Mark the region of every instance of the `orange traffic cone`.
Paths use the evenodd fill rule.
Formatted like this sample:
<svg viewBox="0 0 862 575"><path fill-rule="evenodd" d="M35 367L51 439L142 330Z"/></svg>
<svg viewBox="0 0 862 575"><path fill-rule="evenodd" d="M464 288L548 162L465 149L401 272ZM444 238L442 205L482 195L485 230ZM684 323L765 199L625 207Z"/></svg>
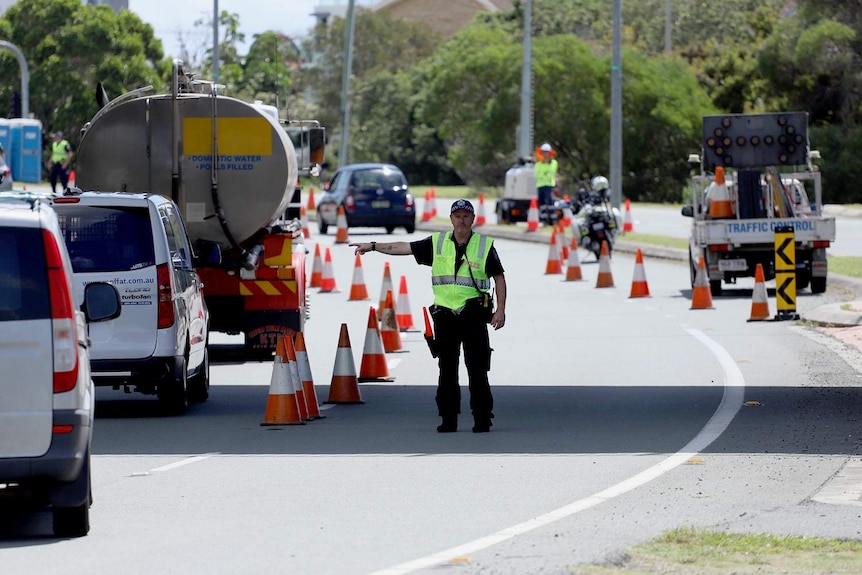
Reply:
<svg viewBox="0 0 862 575"><path fill-rule="evenodd" d="M545 274L562 274L562 269L560 259L560 253L557 247L557 233L553 232L550 236L548 257Z"/></svg>
<svg viewBox="0 0 862 575"><path fill-rule="evenodd" d="M392 381L394 378L389 377L389 373L381 336L377 323L376 313L372 305L369 309L369 315L362 358L360 368L358 382L377 381Z"/></svg>
<svg viewBox="0 0 862 575"><path fill-rule="evenodd" d="M561 222L556 226L557 230L556 232L558 236L557 243L560 253L560 261L562 266L568 260L569 252L568 241L565 227Z"/></svg>
<svg viewBox="0 0 862 575"><path fill-rule="evenodd" d="M67 185L69 187L74 187L76 184L76 175L75 170L70 170Z"/></svg>
<svg viewBox="0 0 862 575"><path fill-rule="evenodd" d="M397 317L391 290L387 291L384 309L380 321L381 325L380 329L384 350L387 353L394 352L402 350L402 344L396 317Z"/></svg>
<svg viewBox="0 0 862 575"><path fill-rule="evenodd" d="M348 228L346 214L343 205L339 205L337 215L336 222L337 228L335 242L336 244L349 243L348 232Z"/></svg>
<svg viewBox="0 0 862 575"><path fill-rule="evenodd" d="M337 292L336 282L334 276L330 250L327 246L325 253L325 256L322 275L321 279L320 290L321 293L333 292Z"/></svg>
<svg viewBox="0 0 862 575"><path fill-rule="evenodd" d="M300 380L308 412L309 419L320 419L326 417L321 414L315 389L304 337L302 332L296 332L295 350L299 372Z"/></svg>
<svg viewBox="0 0 862 575"><path fill-rule="evenodd" d="M422 222L430 221L433 217L431 211L432 205L431 200L430 189L425 191L423 206Z"/></svg>
<svg viewBox="0 0 862 575"><path fill-rule="evenodd" d="M314 197L314 188L310 186L309 191L309 195L307 203L307 210L312 211L310 210L315 210L316 208Z"/></svg>
<svg viewBox="0 0 862 575"><path fill-rule="evenodd" d="M696 275L695 284L693 287L691 309L713 309L712 297L708 280L704 258L701 256L699 259Z"/></svg>
<svg viewBox="0 0 862 575"><path fill-rule="evenodd" d="M289 370L291 381L293 385L297 401L300 418L305 421L309 419L307 404L304 395L304 390L301 384L298 365L297 358L293 341L290 336L284 336L284 342L286 350L287 363Z"/></svg>
<svg viewBox="0 0 862 575"><path fill-rule="evenodd" d="M364 276L361 261L361 256L356 253L355 260L355 264L349 299L349 301L368 300L369 296L367 290L364 280Z"/></svg>
<svg viewBox="0 0 862 575"><path fill-rule="evenodd" d="M571 226L573 218L573 216L570 205L571 205L570 197L566 194L564 197L564 203L563 214L561 220L561 225L567 228Z"/></svg>
<svg viewBox="0 0 862 575"><path fill-rule="evenodd" d="M322 268L323 266L320 251L320 244L315 244L315 251L313 261L309 287L320 287L322 282Z"/></svg>
<svg viewBox="0 0 862 575"><path fill-rule="evenodd" d="M603 240L601 247L599 262L599 270L597 279L596 288L600 288L615 287L610 266L609 248L607 242Z"/></svg>
<svg viewBox="0 0 862 575"><path fill-rule="evenodd" d="M379 301L379 305L377 309L377 315L378 319L382 318L383 311L385 307L386 299L386 293L394 290L391 276L390 265L387 260L384 264L384 270Z"/></svg>
<svg viewBox="0 0 862 575"><path fill-rule="evenodd" d="M301 230L303 237L307 239L310 238L310 234L307 215L306 209L303 205L300 208L300 220Z"/></svg>
<svg viewBox="0 0 862 575"><path fill-rule="evenodd" d="M714 183L709 192L709 216L713 218L728 218L733 216L733 207L725 179L724 169L722 165L715 168L715 178Z"/></svg>
<svg viewBox="0 0 862 575"><path fill-rule="evenodd" d="M531 199L528 211L527 227L527 231L530 232L538 230L539 224L539 219L537 197L530 198Z"/></svg>
<svg viewBox="0 0 862 575"><path fill-rule="evenodd" d="M286 350L283 336L279 336L274 360L269 392L264 419L261 426L286 425L299 425L304 424L300 415L295 389L290 377L289 367L286 361Z"/></svg>
<svg viewBox="0 0 862 575"><path fill-rule="evenodd" d="M581 266L579 262L577 240L573 236L571 243L566 269L565 281L574 281L583 280Z"/></svg>
<svg viewBox="0 0 862 575"><path fill-rule="evenodd" d="M623 233L632 232L634 231L633 227L633 223L630 204L630 201L627 197L625 201L625 206L623 226Z"/></svg>
<svg viewBox="0 0 862 575"><path fill-rule="evenodd" d="M474 224L477 226L481 226L486 224L486 218L484 200L484 192L479 192L478 205L476 217Z"/></svg>
<svg viewBox="0 0 862 575"><path fill-rule="evenodd" d="M355 365L346 324L342 322L328 399L326 403L347 404L363 403L358 385Z"/></svg>
<svg viewBox="0 0 862 575"><path fill-rule="evenodd" d="M434 188L430 188L430 199L431 205L430 210L430 214L432 218L437 216L438 213L436 205L436 192Z"/></svg>
<svg viewBox="0 0 862 575"><path fill-rule="evenodd" d="M396 318L400 331L404 332L411 331L417 331L413 319L408 294L406 276L402 275L400 279L399 294L396 309Z"/></svg>
<svg viewBox="0 0 862 575"><path fill-rule="evenodd" d="M752 294L752 301L750 317L747 321L759 321L768 319L770 316L766 286L765 285L764 273L762 264L758 263L756 267L755 276L755 285Z"/></svg>
<svg viewBox="0 0 862 575"><path fill-rule="evenodd" d="M649 289L644 269L642 252L640 248L636 248L636 259L635 266L630 294L629 298L650 297Z"/></svg>

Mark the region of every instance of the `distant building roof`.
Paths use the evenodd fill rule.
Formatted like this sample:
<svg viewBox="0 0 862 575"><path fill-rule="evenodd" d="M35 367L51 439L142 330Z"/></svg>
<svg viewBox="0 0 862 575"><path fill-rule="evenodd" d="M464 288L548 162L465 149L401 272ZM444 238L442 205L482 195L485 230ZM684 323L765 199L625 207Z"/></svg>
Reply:
<svg viewBox="0 0 862 575"><path fill-rule="evenodd" d="M383 0L371 8L375 11L385 11L395 16L409 20L425 23L445 37L451 36L471 21L478 12L494 12L511 10L513 6L511 0L436 0L432 3L425 0Z"/></svg>

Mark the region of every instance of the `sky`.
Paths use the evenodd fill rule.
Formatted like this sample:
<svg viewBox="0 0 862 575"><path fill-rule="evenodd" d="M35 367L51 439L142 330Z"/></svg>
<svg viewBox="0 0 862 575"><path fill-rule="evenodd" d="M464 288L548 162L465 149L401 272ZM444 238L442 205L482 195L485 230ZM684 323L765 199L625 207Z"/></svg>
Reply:
<svg viewBox="0 0 862 575"><path fill-rule="evenodd" d="M311 16L317 6L348 6L348 0L218 0L218 10L239 14L240 31L246 35L246 45L239 48L240 53L245 54L255 34L270 30L299 38L306 36L315 24L315 18ZM153 27L155 33L162 41L166 56L180 57L178 37L180 33L190 44L195 38L194 22L199 19L210 19L213 13L215 0L129 0L129 9ZM199 42L203 40L208 48L212 42L211 27ZM356 0L356 6L372 4L372 0Z"/></svg>

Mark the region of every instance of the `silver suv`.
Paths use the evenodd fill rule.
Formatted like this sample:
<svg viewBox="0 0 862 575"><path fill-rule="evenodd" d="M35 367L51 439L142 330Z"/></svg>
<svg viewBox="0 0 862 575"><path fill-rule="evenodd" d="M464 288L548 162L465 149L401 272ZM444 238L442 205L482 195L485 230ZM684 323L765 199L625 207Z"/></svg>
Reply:
<svg viewBox="0 0 862 575"><path fill-rule="evenodd" d="M96 385L157 395L166 410L174 414L184 413L190 401L205 401L209 392L209 361L207 352L209 316L202 294L203 285L192 264L193 252L177 206L169 199L159 195L83 191L73 188L52 199L72 262L75 294L81 298L85 287L92 282L108 282L120 291L123 313L116 320L92 326L90 330L93 379Z"/></svg>
<svg viewBox="0 0 862 575"><path fill-rule="evenodd" d="M94 395L85 322L101 322L117 318L121 309L118 292L113 286L103 283L90 283L83 292L83 306L80 312L73 304L72 269L55 213L45 202L33 197L0 197L0 363L0 498L25 498L53 505L54 533L59 536L83 536L89 531L90 483L90 449L93 423Z"/></svg>

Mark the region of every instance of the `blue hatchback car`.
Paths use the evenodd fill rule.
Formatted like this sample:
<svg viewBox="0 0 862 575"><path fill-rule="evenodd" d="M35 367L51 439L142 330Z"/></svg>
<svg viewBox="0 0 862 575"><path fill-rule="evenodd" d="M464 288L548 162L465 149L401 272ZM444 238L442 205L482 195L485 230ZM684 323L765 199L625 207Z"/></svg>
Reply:
<svg viewBox="0 0 862 575"><path fill-rule="evenodd" d="M340 168L325 185L325 190L318 203L317 208L319 229L321 234L326 234L329 227L337 227L337 218L339 205L344 207L348 227L384 227L388 233L392 233L396 227L404 227L407 233L414 233L416 224L416 208L414 198L409 192L406 177L396 165L381 163L363 163L346 165Z"/></svg>

